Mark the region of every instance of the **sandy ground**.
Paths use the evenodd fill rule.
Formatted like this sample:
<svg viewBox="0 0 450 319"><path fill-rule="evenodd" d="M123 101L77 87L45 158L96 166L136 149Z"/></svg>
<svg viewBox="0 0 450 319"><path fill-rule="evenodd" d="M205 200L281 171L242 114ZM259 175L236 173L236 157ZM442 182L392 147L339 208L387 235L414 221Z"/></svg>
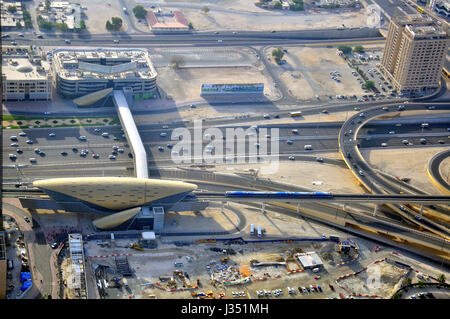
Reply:
<svg viewBox="0 0 450 319"><path fill-rule="evenodd" d="M336 95L362 95L364 92L356 78L351 74L352 70L347 64L344 59L336 54L336 48L286 47L282 47L288 50L284 57L286 64L280 66L280 68L286 70L281 72L281 79L287 87L291 95L300 99L305 99L314 98L316 94L317 96L331 95L334 97ZM329 73L334 71L338 71L342 76L339 83L332 79ZM269 56L274 48L269 48L265 50L267 56Z"/></svg>
<svg viewBox="0 0 450 319"><path fill-rule="evenodd" d="M337 27L343 24L347 27L358 27L367 25L365 14L356 12L336 14L320 13L316 14L314 13L308 14L302 13L274 11L265 10L259 14L251 14L243 13L238 6L233 5L231 9L237 12L223 12L215 11L213 7L210 7L211 11L207 14L202 13L200 9L183 8L182 10L187 20L193 24L195 29L200 31L221 30L241 30L254 31L277 30L312 29ZM167 10L174 10L178 8L164 8ZM225 7L221 3L221 8Z"/></svg>
<svg viewBox="0 0 450 319"><path fill-rule="evenodd" d="M450 178L449 180L450 174L450 157L442 161L439 167L439 171L441 175L444 179L445 180L450 183Z"/></svg>
<svg viewBox="0 0 450 319"><path fill-rule="evenodd" d="M408 273L408 271L386 262L379 263L368 266L367 271L362 272L356 276L352 276L344 279L339 282L341 284L346 288L358 294L368 294L372 295L375 294L384 298L388 298L391 296L393 287Z"/></svg>
<svg viewBox="0 0 450 319"><path fill-rule="evenodd" d="M361 153L363 156L372 166L392 175L402 178L406 177L411 178L410 184L431 194L440 194L439 190L436 189L432 183L427 173L427 168L429 160L436 154L442 151L443 147L425 147L421 148L412 148L407 150L403 149L361 149Z"/></svg>
<svg viewBox="0 0 450 319"><path fill-rule="evenodd" d="M268 169L268 164L238 164L231 166L216 166L215 170L220 172L237 173L247 172L251 168L260 170L258 177L263 178L268 178L273 180L304 187L317 191L321 191L341 193L363 193L362 188L358 186L355 178L351 172L347 169L332 165L315 162L287 161L280 161L278 169L274 174L264 174L264 165ZM323 153L314 154L309 152L308 155L314 156L315 155L325 157Z"/></svg>
<svg viewBox="0 0 450 319"><path fill-rule="evenodd" d="M184 68L176 70L170 67L158 68L158 75L157 84L160 90L171 96L175 100L179 100L200 99L200 93L201 85L205 83L264 83L264 93L267 99L274 100L281 97L277 89L274 88L272 80L263 75L257 69L244 67L240 68Z"/></svg>
<svg viewBox="0 0 450 319"><path fill-rule="evenodd" d="M127 31L128 28L122 16L122 8L117 0L113 1L95 0L80 0L76 2L79 3L83 6L87 6L86 16L85 20L88 33L107 33L106 26L105 28L106 21L111 19L111 17L119 17L123 20L123 25L121 31Z"/></svg>

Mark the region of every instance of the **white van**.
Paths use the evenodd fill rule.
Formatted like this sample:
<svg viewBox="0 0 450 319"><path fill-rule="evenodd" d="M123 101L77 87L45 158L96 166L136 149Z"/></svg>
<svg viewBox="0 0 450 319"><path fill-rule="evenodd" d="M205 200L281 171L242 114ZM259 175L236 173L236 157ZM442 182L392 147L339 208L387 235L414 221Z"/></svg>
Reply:
<svg viewBox="0 0 450 319"><path fill-rule="evenodd" d="M305 145L304 148L306 150L312 150L312 145Z"/></svg>
<svg viewBox="0 0 450 319"><path fill-rule="evenodd" d="M254 235L255 233L255 225L253 224L251 224L250 229L250 235Z"/></svg>

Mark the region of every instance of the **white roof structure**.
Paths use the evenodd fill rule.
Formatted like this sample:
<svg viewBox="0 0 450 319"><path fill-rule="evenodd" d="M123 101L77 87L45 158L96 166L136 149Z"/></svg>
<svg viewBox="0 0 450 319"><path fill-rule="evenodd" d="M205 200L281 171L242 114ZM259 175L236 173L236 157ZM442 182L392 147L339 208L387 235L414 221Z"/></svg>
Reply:
<svg viewBox="0 0 450 319"><path fill-rule="evenodd" d="M154 240L156 239L155 234L154 232L142 232L142 239L145 240Z"/></svg>
<svg viewBox="0 0 450 319"><path fill-rule="evenodd" d="M306 269L309 268L318 267L323 265L323 263L320 258L318 254L315 252L309 252L305 253L300 253L295 255L296 257L302 265L302 267Z"/></svg>
<svg viewBox="0 0 450 319"><path fill-rule="evenodd" d="M126 135L135 156L135 169L137 178L144 178L148 179L148 170L147 157L146 152L135 123L127 102L124 94L122 90L114 90L113 95L116 108Z"/></svg>

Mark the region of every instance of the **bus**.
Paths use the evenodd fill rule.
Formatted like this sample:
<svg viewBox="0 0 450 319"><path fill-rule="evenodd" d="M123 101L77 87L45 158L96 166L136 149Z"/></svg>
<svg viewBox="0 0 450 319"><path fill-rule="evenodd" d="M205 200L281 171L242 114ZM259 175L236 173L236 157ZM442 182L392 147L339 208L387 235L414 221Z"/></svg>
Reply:
<svg viewBox="0 0 450 319"><path fill-rule="evenodd" d="M294 112L290 112L290 116L292 117L295 117L302 116L302 112L300 111L296 111Z"/></svg>
<svg viewBox="0 0 450 319"><path fill-rule="evenodd" d="M261 226L257 226L257 237L261 238L262 236L262 231Z"/></svg>
<svg viewBox="0 0 450 319"><path fill-rule="evenodd" d="M423 13L424 13L424 9L422 7L418 6L416 8L418 12Z"/></svg>
<svg viewBox="0 0 450 319"><path fill-rule="evenodd" d="M255 225L253 224L251 224L250 229L250 235L252 235L252 237L255 233Z"/></svg>

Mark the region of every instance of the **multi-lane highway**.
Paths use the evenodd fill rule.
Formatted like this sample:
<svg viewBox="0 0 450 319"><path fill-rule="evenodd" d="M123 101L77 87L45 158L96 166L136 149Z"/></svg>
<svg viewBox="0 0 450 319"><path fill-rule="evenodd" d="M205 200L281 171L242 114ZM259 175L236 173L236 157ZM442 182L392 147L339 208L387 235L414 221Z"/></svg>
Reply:
<svg viewBox="0 0 450 319"><path fill-rule="evenodd" d="M121 161L131 162L130 150L119 125L102 127L48 128L17 130L4 130L3 139L4 150L3 155L3 165L18 165L31 164L28 159L36 157L36 166L60 163L87 163L111 161L108 157L113 151L113 145L124 150L116 153L116 161ZM274 156L280 155L282 159L286 159L290 156L307 155L312 152L338 150L338 135L343 122L329 122L278 124L271 124L268 119L266 124L259 124L258 131L250 130L250 125L236 126L223 126L218 128L224 136L222 154L226 157L231 151L226 142L231 140L227 135L227 131L238 129L248 130L252 134L259 135L259 142L267 139L268 147L268 153ZM450 145L448 126L450 118L439 114L439 118L430 117L426 119L412 118L413 122L407 117L393 121L375 121L363 127L358 134L361 147L380 147L384 142L389 147L411 147L424 146L420 142L421 137L427 139L426 145ZM171 165L172 147L179 141L170 139L175 127L158 125L140 125L138 129L149 156L150 165L157 162L160 164ZM237 142L246 142L245 154L237 154L241 156L251 155L256 157L258 149L251 149L246 141L238 138ZM279 145L278 151L271 149L272 140L276 139L272 134L276 129L279 136L278 141ZM201 149L206 150L210 141L204 137ZM420 125L425 120L432 124L424 130ZM83 158L80 154L83 149L89 150L89 154ZM309 151L304 150L305 145L311 145L313 150ZM10 160L9 153L17 156L17 160ZM193 128L189 127L190 136L194 137ZM102 132L109 132L109 137L103 137ZM86 136L86 140L78 140L81 135ZM25 140L32 140L34 144L26 144ZM12 136L17 136L17 141L11 141ZM211 151L212 156L216 153L217 148ZM25 132L27 136L20 136L20 132ZM35 149L45 152L39 155ZM98 154L98 158L93 158L91 154ZM14 143L18 143L18 147L10 146ZM167 133L163 138L160 133ZM395 131L392 129L395 121ZM195 148L192 140L191 147ZM52 132L56 136L49 136ZM62 151L68 154L61 155ZM408 144L403 143L408 139Z"/></svg>
<svg viewBox="0 0 450 319"><path fill-rule="evenodd" d="M403 192L402 188L389 182L379 174L373 170L359 152L358 139L359 130L362 126L375 118L384 116L388 113L393 114L406 111L423 111L428 110L428 106L420 103L409 103L400 105L392 105L385 107L375 107L356 114L347 120L342 127L339 136L339 141L340 151L348 166L354 173L358 180L371 192L381 194ZM392 205L391 207L400 215L406 219L446 238L449 236L449 230L446 226L442 225L422 216L418 216L414 210L403 206L398 206ZM434 110L443 111L450 110L450 105L445 103L436 105Z"/></svg>
<svg viewBox="0 0 450 319"><path fill-rule="evenodd" d="M68 46L67 40L71 40L70 45L77 46L83 45L96 46L114 45L113 40L120 40L120 46L134 46L145 47L156 46L160 47L169 45L220 46L241 46L264 45L273 45L320 42L326 43L362 41L373 40L383 41L384 39L379 33L377 29L366 28L356 29L336 30L337 29L320 30L280 31L275 32L267 31L244 31L234 34L231 32L221 32L217 34L214 32L193 32L185 34L168 33L166 34L129 34L125 32L121 32L116 35L109 34L92 34L60 35L47 33L43 35L43 39L38 39L35 34L27 33L22 37L18 36L12 32L8 34L11 36L3 41L16 41L18 45L55 46Z"/></svg>

